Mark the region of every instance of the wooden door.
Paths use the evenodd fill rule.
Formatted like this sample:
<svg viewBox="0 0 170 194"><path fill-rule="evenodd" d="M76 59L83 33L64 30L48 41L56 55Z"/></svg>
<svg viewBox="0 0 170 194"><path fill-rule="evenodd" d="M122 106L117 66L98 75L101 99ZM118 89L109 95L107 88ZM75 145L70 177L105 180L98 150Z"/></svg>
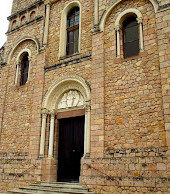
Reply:
<svg viewBox="0 0 170 194"><path fill-rule="evenodd" d="M84 116L79 116L81 117L76 117L64 119L60 119L59 122L59 137L58 158L58 174L57 172L58 181L69 181L67 182L74 181L79 181L80 171L80 162L82 155L83 157L84 149Z"/></svg>

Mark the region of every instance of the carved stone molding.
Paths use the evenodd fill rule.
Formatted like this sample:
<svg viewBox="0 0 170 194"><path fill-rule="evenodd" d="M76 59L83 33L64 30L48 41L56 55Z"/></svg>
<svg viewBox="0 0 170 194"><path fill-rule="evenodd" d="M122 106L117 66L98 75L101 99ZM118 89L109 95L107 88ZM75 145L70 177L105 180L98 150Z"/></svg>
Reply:
<svg viewBox="0 0 170 194"><path fill-rule="evenodd" d="M67 108L76 107L83 106L84 104L84 99L81 93L75 90L71 90L69 91L64 93L63 96L60 101L58 105L58 109L63 109Z"/></svg>
<svg viewBox="0 0 170 194"><path fill-rule="evenodd" d="M44 108L42 108L41 111L42 116L47 116L48 112L48 110Z"/></svg>
<svg viewBox="0 0 170 194"><path fill-rule="evenodd" d="M141 17L136 19L138 24L140 24L144 21L143 20Z"/></svg>
<svg viewBox="0 0 170 194"><path fill-rule="evenodd" d="M70 75L68 76L63 76L54 81L54 82L48 90L44 97L43 103L42 104L42 108L46 108L50 110L55 109L57 108L61 98L62 98L64 94L71 90L74 90L80 92L80 93L83 97L83 100L86 101L90 100L91 95L90 88L88 84L83 78L76 75Z"/></svg>

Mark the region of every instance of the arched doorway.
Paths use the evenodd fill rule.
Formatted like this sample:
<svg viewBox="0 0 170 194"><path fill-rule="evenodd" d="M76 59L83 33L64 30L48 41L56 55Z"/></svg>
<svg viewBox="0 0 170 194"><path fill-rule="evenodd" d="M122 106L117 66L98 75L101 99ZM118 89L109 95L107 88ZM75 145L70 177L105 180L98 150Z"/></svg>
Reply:
<svg viewBox="0 0 170 194"><path fill-rule="evenodd" d="M40 157L43 158L44 156L45 142L46 124L47 116L50 116L50 125L48 154L48 158L54 158L53 152L55 139L54 136L54 129L58 128L57 129L59 133L57 140L58 151L57 164L57 181L78 181L80 174L80 164L81 158L89 156L90 152L90 89L88 85L85 80L78 76L66 76L68 77L63 77L55 81L53 85L49 89L45 95L42 106L42 124L40 146Z"/></svg>

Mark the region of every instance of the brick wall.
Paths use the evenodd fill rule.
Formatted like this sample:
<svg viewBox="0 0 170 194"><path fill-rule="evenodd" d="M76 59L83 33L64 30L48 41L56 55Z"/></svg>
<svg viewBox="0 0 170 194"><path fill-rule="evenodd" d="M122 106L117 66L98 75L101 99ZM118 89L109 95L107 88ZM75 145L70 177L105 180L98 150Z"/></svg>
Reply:
<svg viewBox="0 0 170 194"><path fill-rule="evenodd" d="M61 13L64 8L72 0L58 1L51 5L48 41L47 48L43 47L45 8L44 4L38 5L38 20L29 21L23 25L18 24L17 28L13 30L9 29L7 42L4 55L7 56L18 40L26 35L37 37L40 44L39 54L34 41L26 40L19 44L13 52L8 64L2 68L0 76L0 176L1 181L0 192L9 187L18 187L36 181L45 180L45 176L40 177L43 171L49 173L55 169L51 168L45 170L45 165L53 165L56 169L57 159L57 148L54 149L55 160L51 162L47 159L37 162L41 129L41 106L44 95L55 80L62 76L71 75L78 75L86 80L91 89L91 157L82 159L81 183L87 186L98 193L164 193L168 193L169 177L169 137L170 115L169 60L170 56L169 49L169 8L155 13L152 4L147 0L128 0L121 3L112 10L106 21L104 32L92 32L94 17L93 11L95 7L92 0L81 0L82 7L81 50L79 54L61 59L59 59L59 49L60 33ZM115 20L122 11L132 7L140 10L143 16L144 50L139 56L126 59L116 59L116 40L114 26ZM16 58L23 48L31 49L29 82L19 87L14 85L16 70ZM36 1L14 1L12 12L13 13ZM99 10L100 16L115 1L99 1ZM46 136L45 157L47 157L49 132L49 119ZM55 131L55 147L57 144L57 131ZM39 164L26 172L24 171L32 167L35 163ZM13 178L19 175L17 183ZM123 52L121 44L121 53Z"/></svg>
<svg viewBox="0 0 170 194"><path fill-rule="evenodd" d="M13 0L12 13L12 14L22 9L23 9L28 6L38 1L39 0Z"/></svg>

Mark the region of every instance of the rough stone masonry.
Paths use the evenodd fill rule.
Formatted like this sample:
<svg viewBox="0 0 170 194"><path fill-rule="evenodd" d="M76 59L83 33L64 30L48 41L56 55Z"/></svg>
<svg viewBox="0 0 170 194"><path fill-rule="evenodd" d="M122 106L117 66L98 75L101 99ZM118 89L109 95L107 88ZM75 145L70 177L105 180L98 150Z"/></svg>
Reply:
<svg viewBox="0 0 170 194"><path fill-rule="evenodd" d="M85 116L84 135L84 154L81 160L81 166L79 182L96 193L117 194L139 194L147 193L166 194L170 193L170 90L170 0L28 0L13 0L13 4L11 14L8 18L9 22L9 28L7 34L7 41L0 50L0 192L4 192L10 189L28 185L32 183L41 181L56 182L57 178L59 142L60 119L81 116ZM125 48L124 43L124 21L133 16L137 22L138 30L139 52L136 56L124 57ZM79 28L78 51L70 55L66 55L67 33L67 17L70 11L76 7L79 7ZM24 85L20 85L22 61L24 55L28 53L29 67L27 81ZM69 91L78 91L79 97L69 95L63 103L68 103L72 100L82 98L81 103L59 109L58 104Z"/></svg>

